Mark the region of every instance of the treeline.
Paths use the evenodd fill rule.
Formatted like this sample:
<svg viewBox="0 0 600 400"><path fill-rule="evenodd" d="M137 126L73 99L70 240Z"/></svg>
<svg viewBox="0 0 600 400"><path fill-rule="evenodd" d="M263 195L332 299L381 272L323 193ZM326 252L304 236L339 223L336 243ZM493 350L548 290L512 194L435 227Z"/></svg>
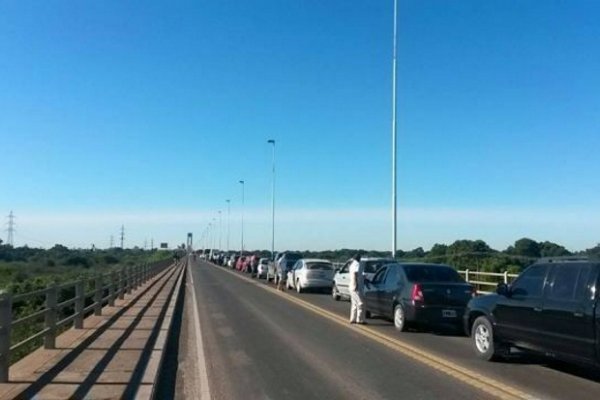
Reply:
<svg viewBox="0 0 600 400"><path fill-rule="evenodd" d="M484 240L458 240L450 244L435 244L428 251L420 247L408 251L398 250L397 259L404 261L412 261L444 263L461 270L467 269L488 272L503 272L518 273L538 259L545 257L585 256L593 258L600 258L600 245L582 251L572 252L559 244L547 241L540 242L527 238L521 238L504 250L498 250L491 248ZM338 250L314 251L300 251L304 257L315 258L322 258L337 262L343 262L347 260L359 251L366 256L379 257L390 257L389 252L360 249L340 249ZM269 251L256 252L265 257L269 257Z"/></svg>
<svg viewBox="0 0 600 400"><path fill-rule="evenodd" d="M136 265L145 262L158 261L172 256L172 252L155 250L149 251L141 249L124 249L116 248L105 250L70 249L62 245L56 245L49 249L22 247L14 247L3 244L0 240L0 289L8 290L13 293L25 292L45 287L52 283L59 283L87 276L103 273L126 266Z"/></svg>

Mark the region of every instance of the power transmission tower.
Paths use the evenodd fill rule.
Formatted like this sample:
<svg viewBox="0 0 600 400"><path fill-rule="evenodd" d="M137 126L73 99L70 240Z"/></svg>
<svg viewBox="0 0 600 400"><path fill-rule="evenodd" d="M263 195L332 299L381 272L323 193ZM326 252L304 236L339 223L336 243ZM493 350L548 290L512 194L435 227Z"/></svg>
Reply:
<svg viewBox="0 0 600 400"><path fill-rule="evenodd" d="M125 234L124 225L122 225L121 230L120 237L120 241L121 249L124 249L124 236Z"/></svg>
<svg viewBox="0 0 600 400"><path fill-rule="evenodd" d="M112 234L110 237L110 244L109 249L113 249L114 247L114 237Z"/></svg>
<svg viewBox="0 0 600 400"><path fill-rule="evenodd" d="M152 237L151 241L151 245L150 249L151 251L154 250L154 241Z"/></svg>
<svg viewBox="0 0 600 400"><path fill-rule="evenodd" d="M147 248L147 239L145 239L144 242L144 250L148 249Z"/></svg>
<svg viewBox="0 0 600 400"><path fill-rule="evenodd" d="M8 233L7 240L7 244L11 246L12 248L14 245L14 234L16 230L15 229L15 223L14 221L15 217L13 211L11 210L8 216L8 227L7 231Z"/></svg>

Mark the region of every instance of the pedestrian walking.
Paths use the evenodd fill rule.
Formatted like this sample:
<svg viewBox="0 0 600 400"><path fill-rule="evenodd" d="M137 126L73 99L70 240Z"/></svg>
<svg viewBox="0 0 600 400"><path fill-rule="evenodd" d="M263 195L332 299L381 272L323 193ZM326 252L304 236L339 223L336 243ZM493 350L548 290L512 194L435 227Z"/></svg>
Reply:
<svg viewBox="0 0 600 400"><path fill-rule="evenodd" d="M361 262L361 254L357 253L353 258L353 260L349 266L350 280L349 288L351 300L351 306L350 323L365 324L364 295L364 268Z"/></svg>

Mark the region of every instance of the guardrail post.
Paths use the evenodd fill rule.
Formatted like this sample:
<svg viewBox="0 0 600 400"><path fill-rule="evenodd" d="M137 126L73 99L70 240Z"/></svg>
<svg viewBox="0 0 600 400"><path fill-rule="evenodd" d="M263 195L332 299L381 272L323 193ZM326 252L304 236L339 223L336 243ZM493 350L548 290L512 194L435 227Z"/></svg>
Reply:
<svg viewBox="0 0 600 400"><path fill-rule="evenodd" d="M131 294L132 290L132 270L131 266L127 267L126 268L126 277L127 287L126 285L127 290L127 294Z"/></svg>
<svg viewBox="0 0 600 400"><path fill-rule="evenodd" d="M124 299L125 291L125 281L126 277L124 268L122 268L118 273L118 297L121 301L122 300Z"/></svg>
<svg viewBox="0 0 600 400"><path fill-rule="evenodd" d="M85 280L78 280L75 285L75 297L76 295L75 304L75 310L74 329L83 329L84 314L85 302Z"/></svg>
<svg viewBox="0 0 600 400"><path fill-rule="evenodd" d="M503 280L504 278L504 283L507 284L508 284L508 271L506 271L508 270L504 271Z"/></svg>
<svg viewBox="0 0 600 400"><path fill-rule="evenodd" d="M465 280L468 284L469 282L469 269L465 269Z"/></svg>
<svg viewBox="0 0 600 400"><path fill-rule="evenodd" d="M134 289L138 290L140 283L140 270L139 265L135 265L134 268Z"/></svg>
<svg viewBox="0 0 600 400"><path fill-rule="evenodd" d="M116 272L112 271L109 275L109 298L108 305L112 307L116 306L115 305L116 293Z"/></svg>
<svg viewBox="0 0 600 400"><path fill-rule="evenodd" d="M11 338L12 312L12 299L10 294L2 291L0 294L0 383L5 383L9 381L10 350Z"/></svg>
<svg viewBox="0 0 600 400"><path fill-rule="evenodd" d="M94 304L94 315L98 316L102 315L102 276L98 274L95 278Z"/></svg>
<svg viewBox="0 0 600 400"><path fill-rule="evenodd" d="M45 321L45 328L49 330L44 336L44 348L49 349L54 349L56 346L56 333L57 311L57 300L58 290L56 284L54 284L46 289L46 293L45 308L46 306Z"/></svg>

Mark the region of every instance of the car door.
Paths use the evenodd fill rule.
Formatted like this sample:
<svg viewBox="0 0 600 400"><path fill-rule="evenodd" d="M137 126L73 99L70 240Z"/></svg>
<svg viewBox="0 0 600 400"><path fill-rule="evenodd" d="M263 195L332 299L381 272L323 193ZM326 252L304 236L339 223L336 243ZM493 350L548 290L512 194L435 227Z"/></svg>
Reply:
<svg viewBox="0 0 600 400"><path fill-rule="evenodd" d="M394 304L404 284L403 275L397 265L389 265L387 268L388 270L383 284L381 289L378 293L379 297L379 303L382 311L387 318L393 316L393 312Z"/></svg>
<svg viewBox="0 0 600 400"><path fill-rule="evenodd" d="M336 280L336 284L339 292L344 295L349 296L349 268L351 261L347 261L344 265L340 270L338 274L338 279Z"/></svg>
<svg viewBox="0 0 600 400"><path fill-rule="evenodd" d="M387 315L383 310L383 308L380 302L381 293L385 286L385 282L387 271L387 267L382 267L373 277L372 281L365 283L365 290L364 294L365 300L367 306L366 309L374 313L379 314L383 314Z"/></svg>
<svg viewBox="0 0 600 400"><path fill-rule="evenodd" d="M595 356L594 294L591 290L596 279L596 270L590 263L564 263L554 265L545 293L543 307L544 329L545 333L543 337L545 346L549 351L585 361L593 361Z"/></svg>
<svg viewBox="0 0 600 400"><path fill-rule="evenodd" d="M542 314L543 294L549 269L549 264L535 264L523 272L510 287L509 295L499 297L494 314L496 322L496 331L499 336L509 340L516 345L537 350L540 343L539 337L543 331L543 321Z"/></svg>

